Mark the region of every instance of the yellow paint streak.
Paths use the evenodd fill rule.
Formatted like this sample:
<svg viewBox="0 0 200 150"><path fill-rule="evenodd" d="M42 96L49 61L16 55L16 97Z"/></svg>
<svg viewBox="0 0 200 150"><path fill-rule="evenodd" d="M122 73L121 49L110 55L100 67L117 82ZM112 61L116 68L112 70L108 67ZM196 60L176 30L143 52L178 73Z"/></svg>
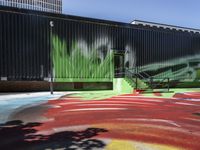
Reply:
<svg viewBox="0 0 200 150"><path fill-rule="evenodd" d="M134 148L133 144L127 141L114 140L113 139L111 143L107 145L105 149L108 150L138 150Z"/></svg>
<svg viewBox="0 0 200 150"><path fill-rule="evenodd" d="M112 140L111 143L110 143L106 146L105 150L182 150L184 149L174 147L172 146L163 145L157 144L153 144L138 142L127 141L121 140Z"/></svg>

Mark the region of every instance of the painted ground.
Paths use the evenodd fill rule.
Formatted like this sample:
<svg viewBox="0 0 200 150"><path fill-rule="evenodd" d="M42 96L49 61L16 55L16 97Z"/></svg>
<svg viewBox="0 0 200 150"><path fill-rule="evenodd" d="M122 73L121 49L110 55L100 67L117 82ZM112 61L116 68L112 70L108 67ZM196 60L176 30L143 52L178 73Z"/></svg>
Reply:
<svg viewBox="0 0 200 150"><path fill-rule="evenodd" d="M69 94L61 97L55 100L50 100L44 103L22 109L13 113L9 118L9 122L0 125L0 149L5 150L9 150L16 149L20 150L27 149L39 149L80 150L98 150L102 149L109 150L200 150L200 90L188 90L178 90L167 93L141 94L138 93L117 95L112 93L101 92L97 93L93 92L87 92L79 94Z"/></svg>

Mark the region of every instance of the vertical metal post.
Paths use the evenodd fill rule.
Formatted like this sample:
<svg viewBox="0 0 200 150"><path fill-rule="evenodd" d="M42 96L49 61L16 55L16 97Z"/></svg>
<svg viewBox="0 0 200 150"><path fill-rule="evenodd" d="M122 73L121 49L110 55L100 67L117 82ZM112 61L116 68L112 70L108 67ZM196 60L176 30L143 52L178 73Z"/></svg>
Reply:
<svg viewBox="0 0 200 150"><path fill-rule="evenodd" d="M138 79L137 74L137 69L135 65L134 77L135 75L136 79L136 91L138 88L138 80L137 77Z"/></svg>
<svg viewBox="0 0 200 150"><path fill-rule="evenodd" d="M44 79L44 66L42 65L40 66L41 70L40 73L41 71L40 76L40 77L43 81Z"/></svg>
<svg viewBox="0 0 200 150"><path fill-rule="evenodd" d="M150 78L150 84L152 90L153 88L153 77Z"/></svg>
<svg viewBox="0 0 200 150"><path fill-rule="evenodd" d="M52 52L53 48L52 43L52 30L54 26L54 22L52 21L50 21L50 91L52 95L53 93L53 67Z"/></svg>
<svg viewBox="0 0 200 150"><path fill-rule="evenodd" d="M169 77L168 79L168 93L169 91Z"/></svg>
<svg viewBox="0 0 200 150"><path fill-rule="evenodd" d="M136 90L138 90L138 77L136 75Z"/></svg>

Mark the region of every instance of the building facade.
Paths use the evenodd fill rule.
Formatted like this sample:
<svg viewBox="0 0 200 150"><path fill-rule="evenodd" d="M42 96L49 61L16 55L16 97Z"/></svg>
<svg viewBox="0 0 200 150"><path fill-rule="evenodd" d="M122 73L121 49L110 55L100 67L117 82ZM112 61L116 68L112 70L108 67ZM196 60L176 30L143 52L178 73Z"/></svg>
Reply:
<svg viewBox="0 0 200 150"><path fill-rule="evenodd" d="M53 75L54 82L87 83L113 83L115 78L125 78L119 75L125 71L131 72L131 77L142 77L161 81L166 78L169 78L174 88L185 83L200 83L200 34L199 30L191 29L184 30L166 28L155 26L135 24L131 24L102 20L66 15L31 11L27 11L23 9L17 9L1 6L0 11L0 79L11 81L42 81L50 79ZM50 26L51 21L54 25Z"/></svg>
<svg viewBox="0 0 200 150"><path fill-rule="evenodd" d="M0 0L0 5L12 7L14 7L28 9L42 11L56 13L62 13L62 0Z"/></svg>

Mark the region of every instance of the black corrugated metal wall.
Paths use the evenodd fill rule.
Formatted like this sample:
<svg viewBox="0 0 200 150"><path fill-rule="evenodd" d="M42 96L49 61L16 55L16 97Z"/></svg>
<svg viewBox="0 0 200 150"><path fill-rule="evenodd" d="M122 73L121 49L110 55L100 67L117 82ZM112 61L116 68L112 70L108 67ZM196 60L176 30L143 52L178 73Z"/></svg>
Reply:
<svg viewBox="0 0 200 150"><path fill-rule="evenodd" d="M106 59L111 52L115 51L124 50L129 49L130 53L129 54L129 59L133 60L133 56L132 51L134 48L134 29L128 28L121 26L115 26L111 24L102 23L85 21L86 20L73 20L57 19L53 19L54 23L53 34L54 35L58 36L60 41L64 42L68 48L61 50L66 52L61 54L64 59L63 56L68 55L68 59L71 59L71 65L76 67L70 71L69 67L66 68L66 62L59 59L61 55L57 55L56 59L55 68L60 68L55 72L55 77L58 81L62 81L67 78L71 80L73 77L73 81L79 78L83 81L112 81L114 76L113 58L109 58L110 63L109 61L106 65ZM85 55L87 59L91 60L91 62L89 66L86 63L81 61L82 55ZM93 65L93 60L96 56L97 58L94 63L100 60L101 64L96 66L94 64L94 68L89 68ZM76 52L77 47L81 51L77 57L73 58L74 53ZM96 55L92 57L92 53L95 51ZM99 72L95 69L99 67ZM83 67L79 68L80 64ZM78 72L73 74L73 71ZM96 70L99 73L95 74ZM88 72L91 72L88 77ZM77 59L74 62L73 59ZM74 46L77 45L75 49ZM132 66L133 63L129 65Z"/></svg>
<svg viewBox="0 0 200 150"><path fill-rule="evenodd" d="M0 53L0 77L6 77L10 80L40 80L48 76L49 68L49 23L48 18L43 17L35 15L27 14L26 15L22 14L15 13L9 12L0 12Z"/></svg>
<svg viewBox="0 0 200 150"><path fill-rule="evenodd" d="M152 76L159 74L162 78L166 77L170 77L172 80L175 76L178 79L176 76L181 76L181 69L188 69L188 74L191 70L195 69L197 70L192 71L195 75L194 71L199 71L200 60L197 59L200 58L200 34L198 33L185 32L173 30L161 29L156 29L150 28L153 30L137 30L135 34L135 39L136 55L137 61L136 65L138 68L138 72L142 72L146 71ZM182 78L190 78L185 71L185 76ZM170 76L168 72L170 70L172 72ZM192 63L196 63L196 65L192 65Z"/></svg>
<svg viewBox="0 0 200 150"><path fill-rule="evenodd" d="M187 65L193 63L188 69L191 70L191 66L196 67L198 70L199 63L196 59L200 53L200 34L163 29L153 28L139 27L127 24L121 25L114 23L100 22L82 18L80 19L54 16L51 14L46 15L44 14L19 11L9 11L1 10L0 15L0 77L6 77L10 80L42 80L47 77L49 77L50 68L50 41L50 31L49 22L54 20L53 34L66 44L66 48L62 54L60 53L55 57L51 59L62 58L62 55L69 55L73 54L73 49L75 44L82 51L80 57L83 55L90 55L95 48L99 52L95 55L98 57L94 62L98 65L98 61L103 61L110 50L123 50L125 54L125 60L124 64L126 67L133 68L137 66L139 72L147 71L150 75L155 76L159 74L162 76L169 76L169 69L172 73L171 76L176 74L181 75L178 71L181 68L187 67ZM83 71L69 75L70 70L66 70L66 62L62 61L58 61L58 64L54 64L54 67L61 67L58 70L59 73L55 74L55 78L66 80L64 79L101 78L104 74L101 76L95 75L87 77L88 64L83 65ZM113 76L111 67L109 73L106 73L105 78L108 82ZM81 65L74 62L72 65L76 66ZM184 59L189 62L185 63L184 64Z"/></svg>

